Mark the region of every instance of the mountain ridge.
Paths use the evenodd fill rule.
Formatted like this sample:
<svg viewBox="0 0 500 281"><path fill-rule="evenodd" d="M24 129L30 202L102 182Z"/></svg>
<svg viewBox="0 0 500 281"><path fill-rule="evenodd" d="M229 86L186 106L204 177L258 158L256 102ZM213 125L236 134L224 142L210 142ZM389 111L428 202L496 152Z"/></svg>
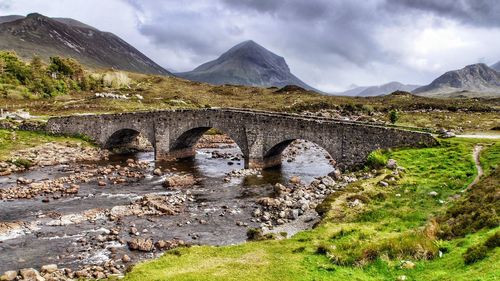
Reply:
<svg viewBox="0 0 500 281"><path fill-rule="evenodd" d="M413 91L413 93L418 95L433 96L460 95L456 93L476 93L480 96L487 95L500 95L500 73L493 69L482 63L468 65L460 69L446 72L434 80L429 84L418 88Z"/></svg>
<svg viewBox="0 0 500 281"><path fill-rule="evenodd" d="M308 90L319 91L308 85L292 74L284 58L266 49L252 40L247 40L234 46L214 60L202 64L191 71L175 73L178 76L190 80L218 85L224 84L245 85L250 86L269 87L274 86L279 87L283 87L287 85L295 85Z"/></svg>
<svg viewBox="0 0 500 281"><path fill-rule="evenodd" d="M417 85L405 84L395 81L394 81L380 85L372 86L361 86L350 89L343 92L335 93L335 95L352 96L367 97L387 95L399 90L400 91L405 91L410 92L420 86Z"/></svg>
<svg viewBox="0 0 500 281"><path fill-rule="evenodd" d="M500 61L496 63L490 66L490 67L498 72L500 72Z"/></svg>
<svg viewBox="0 0 500 281"><path fill-rule="evenodd" d="M77 20L66 18L50 18L37 13L32 13L25 16L5 16L0 18L0 50L14 50L21 58L30 59L36 54L46 60L52 56L73 57L89 67L102 68L109 68L150 74L173 75L157 64L125 41L112 33L101 31Z"/></svg>

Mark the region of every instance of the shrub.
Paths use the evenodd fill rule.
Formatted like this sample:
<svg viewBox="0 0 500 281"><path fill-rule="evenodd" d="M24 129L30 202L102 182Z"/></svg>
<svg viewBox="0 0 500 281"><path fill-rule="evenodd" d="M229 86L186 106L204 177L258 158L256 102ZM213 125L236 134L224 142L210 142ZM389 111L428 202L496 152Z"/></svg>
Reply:
<svg viewBox="0 0 500 281"><path fill-rule="evenodd" d="M489 248L491 249L493 248L500 247L500 231L497 231L485 241L484 245Z"/></svg>
<svg viewBox="0 0 500 281"><path fill-rule="evenodd" d="M389 118L391 123L394 124L398 121L399 117L399 115L397 111L393 110L392 109L389 113Z"/></svg>
<svg viewBox="0 0 500 281"><path fill-rule="evenodd" d="M103 81L103 85L107 87L114 88L124 88L128 87L132 80L130 79L126 73L122 72L109 72L104 75L102 79Z"/></svg>
<svg viewBox="0 0 500 281"><path fill-rule="evenodd" d="M31 160L27 159L20 158L11 161L12 163L13 164L19 167L25 167L23 168L27 169L33 166L33 162Z"/></svg>
<svg viewBox="0 0 500 281"><path fill-rule="evenodd" d="M387 158L386 157L382 152L381 150L376 150L369 154L369 155L367 159L366 164L369 168L377 169L381 168L385 166L387 162Z"/></svg>
<svg viewBox="0 0 500 281"><path fill-rule="evenodd" d="M463 255L464 263L466 264L470 264L474 263L483 259L487 256L487 252L488 250L486 246L482 245L476 245L469 247L465 253Z"/></svg>
<svg viewBox="0 0 500 281"><path fill-rule="evenodd" d="M249 228L247 231L247 239L248 241L252 241L271 240L276 239L276 234L273 233L263 234L262 230L259 228Z"/></svg>
<svg viewBox="0 0 500 281"><path fill-rule="evenodd" d="M496 168L490 175L482 180L460 200L457 201L452 207L447 210L445 214L437 218L440 230L438 236L443 239L452 239L458 237L462 237L468 234L476 232L482 229L497 227L500 223L500 204L498 204L500 197L497 188L500 184L500 171Z"/></svg>

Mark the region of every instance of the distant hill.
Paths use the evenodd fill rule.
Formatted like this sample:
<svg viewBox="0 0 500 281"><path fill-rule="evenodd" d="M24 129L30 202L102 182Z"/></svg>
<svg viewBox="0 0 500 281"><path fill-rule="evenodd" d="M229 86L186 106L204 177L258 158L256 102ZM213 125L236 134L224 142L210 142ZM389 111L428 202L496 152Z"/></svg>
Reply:
<svg viewBox="0 0 500 281"><path fill-rule="evenodd" d="M484 64L480 63L467 66L458 70L449 71L437 78L428 85L420 87L414 90L413 93L418 95L429 96L449 97L460 96L474 97L493 96L498 97L500 94L500 73Z"/></svg>
<svg viewBox="0 0 500 281"><path fill-rule="evenodd" d="M494 69L498 72L500 72L500 61L495 64L490 67Z"/></svg>
<svg viewBox="0 0 500 281"><path fill-rule="evenodd" d="M396 91L403 91L410 92L420 86L417 85L409 85L403 84L399 82L391 82L378 86L374 86L358 87L342 92L336 94L336 95L349 96L360 96L364 97L377 96L381 96L390 94Z"/></svg>
<svg viewBox="0 0 500 281"><path fill-rule="evenodd" d="M111 68L142 73L153 74L170 75L172 74L154 62L132 46L114 34L102 31L73 19L63 18L50 18L36 13L25 16L8 16L0 17L0 50L13 50L25 60L37 55L47 60L50 56L58 56L71 57L90 67L105 68Z"/></svg>
<svg viewBox="0 0 500 281"><path fill-rule="evenodd" d="M188 72L176 73L177 76L194 81L204 82L216 85L228 84L267 87L282 87L288 85L296 85L308 90L316 90L302 81L291 73L289 68L284 58L273 53L255 42L250 40L241 43L233 47L219 57L215 60L202 64L193 70Z"/></svg>

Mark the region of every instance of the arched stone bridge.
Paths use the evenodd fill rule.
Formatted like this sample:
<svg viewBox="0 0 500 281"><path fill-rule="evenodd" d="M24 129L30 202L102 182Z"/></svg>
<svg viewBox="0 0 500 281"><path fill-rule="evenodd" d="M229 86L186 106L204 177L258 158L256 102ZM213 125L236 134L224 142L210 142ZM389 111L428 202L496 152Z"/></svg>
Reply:
<svg viewBox="0 0 500 281"><path fill-rule="evenodd" d="M200 137L212 127L229 135L236 143L244 155L246 168L259 167L265 168L281 165L281 153L293 140L302 139L310 141L324 148L336 162L338 168L345 169L363 164L370 152L380 148L427 146L436 144L436 140L429 134L390 127L379 126L367 123L344 121L290 114L234 109L198 109L194 110L172 110L113 114L83 115L50 118L47 125L47 130L53 133L71 135L86 135L103 147L110 148L140 134L147 138L154 147L156 159L182 158L191 157L195 154L194 146Z"/></svg>

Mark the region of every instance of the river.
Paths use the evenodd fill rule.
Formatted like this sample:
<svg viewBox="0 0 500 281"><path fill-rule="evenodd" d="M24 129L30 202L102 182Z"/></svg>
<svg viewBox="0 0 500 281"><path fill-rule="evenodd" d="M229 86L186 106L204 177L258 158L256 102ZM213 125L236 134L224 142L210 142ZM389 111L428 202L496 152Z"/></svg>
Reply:
<svg viewBox="0 0 500 281"><path fill-rule="evenodd" d="M143 169L144 178L115 185L99 186L97 178L81 184L78 194L42 203L43 195L32 199L21 199L0 201L0 222L23 222L26 227L0 235L0 272L25 268L37 268L46 264L56 264L61 268L67 267L74 270L86 265L101 264L109 259L120 260L125 253L135 262L155 257L162 252L148 253L129 250L125 241L135 237L147 237L156 241L162 239L167 240L178 239L193 244L222 245L240 243L246 240L247 227L258 227L259 223L252 218L252 212L256 205L256 199L265 196L273 196L273 184L278 183L287 183L292 176L298 176L306 183L333 170L322 149L309 145L308 149L300 149L298 154L288 161L284 160L281 168L263 171L261 175L227 178L226 174L233 170L242 169L244 160L231 160L212 157L212 151L237 155L240 150L236 147L231 147L212 149L198 149L195 158L168 162L154 162L153 153L143 152L127 155L112 155L109 160L97 163L98 168L110 165L122 165L130 158L147 162L147 168ZM152 216L128 216L116 221L101 217L64 225L54 225L54 217L77 215L89 210L102 209L109 209L115 206L126 205L147 194L172 194L187 192L189 197L182 212L174 215ZM57 179L84 169L86 164L76 164L45 167L0 178L0 188L8 188L16 185L16 181L20 177L37 181L44 179ZM201 180L188 190L171 191L162 186L164 177L153 176L153 170L158 167L176 173L189 173ZM108 241L101 235L108 234L112 228L118 232L119 239ZM134 234L129 231L133 226L140 234ZM311 225L299 224L298 228L305 228Z"/></svg>

